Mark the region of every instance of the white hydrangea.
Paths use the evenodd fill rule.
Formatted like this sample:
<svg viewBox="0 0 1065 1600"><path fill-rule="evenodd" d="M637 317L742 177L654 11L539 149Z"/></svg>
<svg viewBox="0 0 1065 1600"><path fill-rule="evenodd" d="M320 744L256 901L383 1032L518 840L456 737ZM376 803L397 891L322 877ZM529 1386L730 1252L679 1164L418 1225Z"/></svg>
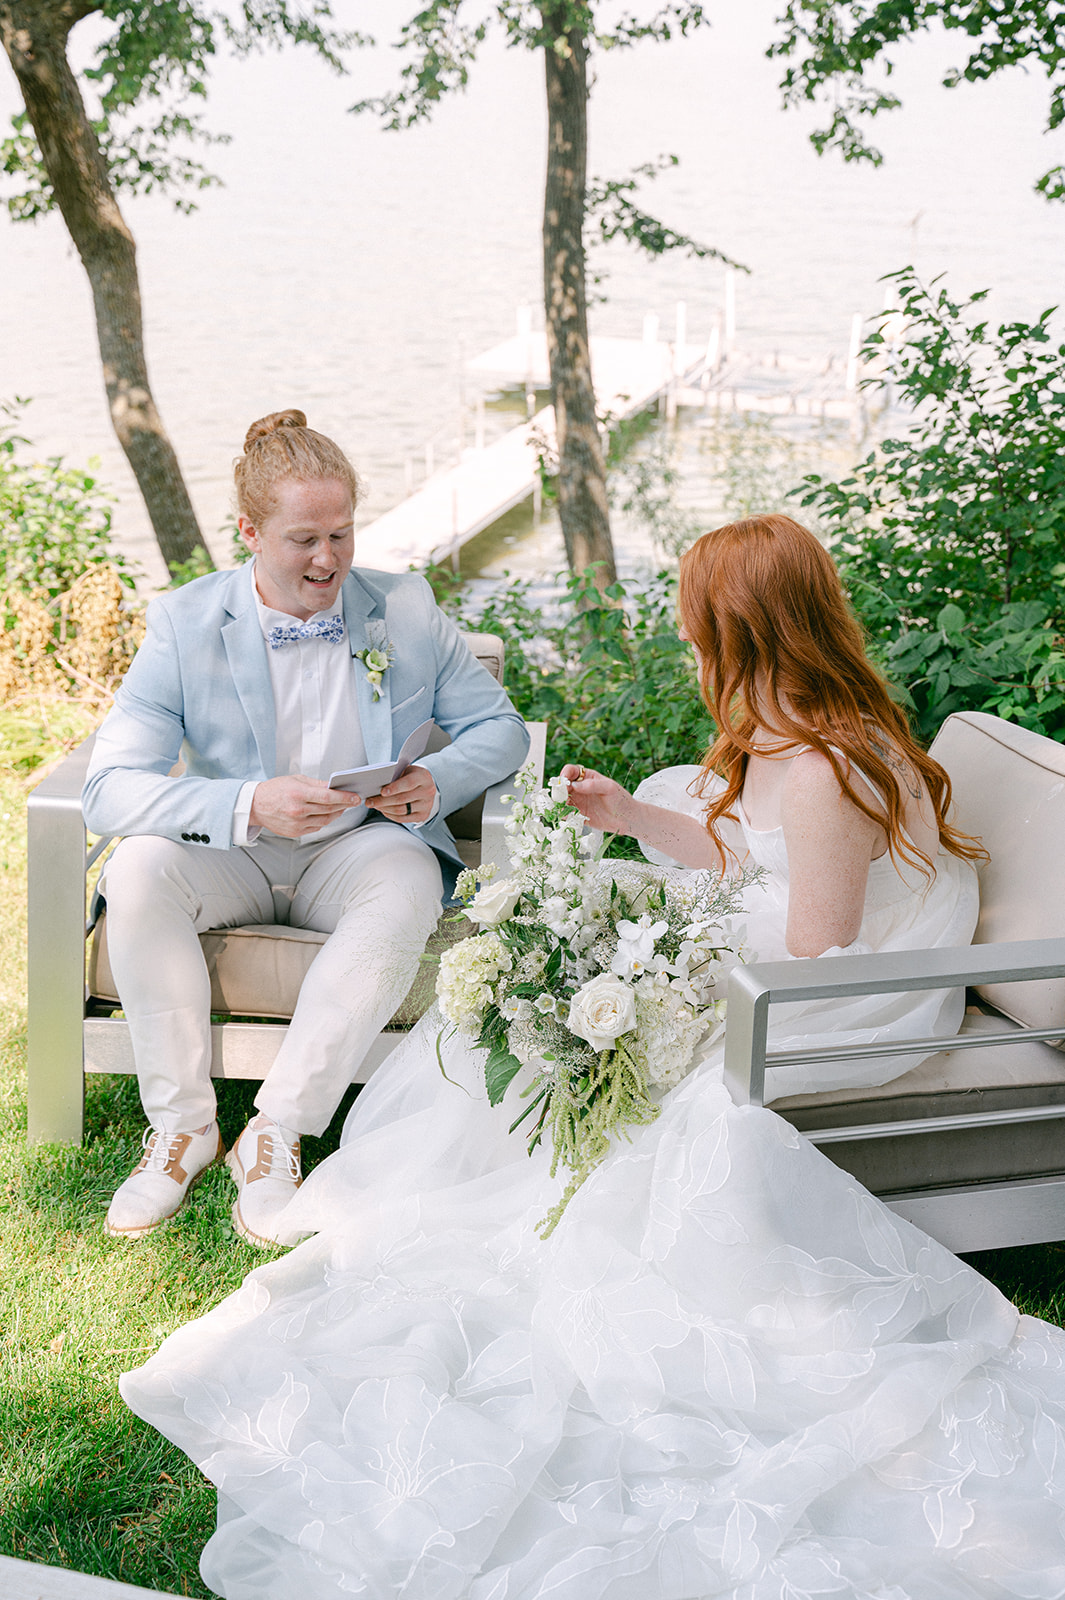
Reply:
<svg viewBox="0 0 1065 1600"><path fill-rule="evenodd" d="M637 1030L632 1052L645 1074L649 1084L664 1088L672 1087L683 1078L692 1065L697 1046L705 1033L705 1019L697 1014L678 992L667 985L663 986L646 976L635 987Z"/></svg>
<svg viewBox="0 0 1065 1600"><path fill-rule="evenodd" d="M441 955L437 981L437 994L444 1017L462 1031L476 1036L480 1029L485 1009L494 999L494 986L504 972L509 972L513 965L511 955L497 933L487 933L462 940Z"/></svg>

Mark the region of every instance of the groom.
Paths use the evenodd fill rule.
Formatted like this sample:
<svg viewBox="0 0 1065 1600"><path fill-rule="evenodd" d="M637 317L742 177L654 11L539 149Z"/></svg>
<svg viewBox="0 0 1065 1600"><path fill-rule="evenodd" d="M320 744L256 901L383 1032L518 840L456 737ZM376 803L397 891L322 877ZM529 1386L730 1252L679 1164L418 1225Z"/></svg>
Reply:
<svg viewBox="0 0 1065 1600"><path fill-rule="evenodd" d="M299 1135L324 1131L365 1052L406 993L461 862L444 818L519 766L529 747L524 724L489 672L472 656L421 577L353 569L352 496L342 482L287 479L277 485L276 508L258 529L242 516L241 532L256 560L236 570L214 573L158 598L149 607L147 635L98 734L83 796L85 820L92 831L122 835L100 882L107 901L109 957L131 1035L148 1130L143 1161L110 1202L109 1234L141 1238L180 1209L192 1181L223 1153L210 1074L210 983L197 935L209 928L280 922L329 934L308 973L284 1042L255 1100L257 1112L226 1158L238 1186L233 1225L253 1245L277 1243L277 1218L300 1182ZM328 788L330 772L393 760L409 732L431 717L453 740L372 797Z"/></svg>

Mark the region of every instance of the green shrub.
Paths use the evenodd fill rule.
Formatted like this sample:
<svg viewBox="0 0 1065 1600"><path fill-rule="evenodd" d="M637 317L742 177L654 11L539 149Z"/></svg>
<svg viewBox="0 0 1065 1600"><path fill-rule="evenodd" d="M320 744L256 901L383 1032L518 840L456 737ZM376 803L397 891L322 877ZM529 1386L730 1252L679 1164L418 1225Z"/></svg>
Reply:
<svg viewBox="0 0 1065 1600"><path fill-rule="evenodd" d="M691 649L676 635L676 573L661 572L647 579L618 582L601 595L588 574L567 576L563 593L550 607L534 603L526 580L509 580L478 606L461 592L443 600L462 625L500 633L507 643L505 684L524 717L548 722L547 771L556 773L566 761L580 762L629 786L657 768L699 760L713 736L712 724L700 699Z"/></svg>
<svg viewBox="0 0 1065 1600"><path fill-rule="evenodd" d="M874 637L893 636L900 628L934 628L944 605L954 602L975 622L989 622L1014 603L1037 602L1045 607L1048 625L1062 627L1065 613L1065 346L1051 343L1049 310L1034 323L1010 322L993 333L972 315L987 290L957 304L943 288L925 288L909 268L888 276L897 284L907 334L892 355L891 334L900 313L893 313L863 347L866 361L882 370L867 386L897 392L913 408L914 422L906 433L884 440L849 476L836 484L810 474L799 491L804 506L814 506L864 622Z"/></svg>
<svg viewBox="0 0 1065 1600"><path fill-rule="evenodd" d="M1034 323L1012 322L993 331L973 315L986 290L959 304L935 283L927 289L909 268L888 276L897 283L905 335L894 345L900 312L890 314L864 347L865 360L880 370L866 385L890 395L893 387L913 409L914 420L907 432L886 439L840 483L809 474L792 494L814 507L874 652L912 711L917 732L928 741L951 711L985 710L1065 741L1065 374L1065 346L1051 341L1049 310Z"/></svg>
<svg viewBox="0 0 1065 1600"><path fill-rule="evenodd" d="M24 402L0 403L0 589L14 589L40 599L42 589L50 601L67 591L91 566L108 563L118 570L125 586L133 588L133 576L125 559L110 548L111 500L90 471L66 466L59 457L29 464L17 459L20 448L29 442L15 430Z"/></svg>
<svg viewBox="0 0 1065 1600"><path fill-rule="evenodd" d="M977 623L952 603L942 608L934 627L903 629L882 651L882 661L890 679L900 688L918 737L929 743L945 718L955 710L983 710L1065 742L1065 640L1046 624L1046 608L1032 601L1008 606L989 622Z"/></svg>

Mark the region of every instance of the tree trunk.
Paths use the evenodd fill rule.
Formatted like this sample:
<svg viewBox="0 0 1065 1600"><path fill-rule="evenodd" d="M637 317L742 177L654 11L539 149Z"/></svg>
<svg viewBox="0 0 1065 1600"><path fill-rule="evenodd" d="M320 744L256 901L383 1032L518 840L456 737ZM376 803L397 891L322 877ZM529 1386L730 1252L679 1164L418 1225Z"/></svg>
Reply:
<svg viewBox="0 0 1065 1600"><path fill-rule="evenodd" d="M615 580L615 566L608 507L604 458L596 416L588 340L585 273L584 226L587 145L587 50L585 38L578 30L562 31L567 4L540 6L545 28L557 23L556 41L562 48L545 47L548 124L548 146L543 233L546 328L559 457L558 503L568 562L576 573L596 563L596 583L601 589Z"/></svg>
<svg viewBox="0 0 1065 1600"><path fill-rule="evenodd" d="M167 567L186 561L197 551L207 552L176 457L151 396L144 351L141 303L134 241L118 207L102 152L66 57L66 40L74 23L100 8L99 0L0 0L0 32L18 81L55 198L85 268L92 289L105 386L114 430L135 474Z"/></svg>

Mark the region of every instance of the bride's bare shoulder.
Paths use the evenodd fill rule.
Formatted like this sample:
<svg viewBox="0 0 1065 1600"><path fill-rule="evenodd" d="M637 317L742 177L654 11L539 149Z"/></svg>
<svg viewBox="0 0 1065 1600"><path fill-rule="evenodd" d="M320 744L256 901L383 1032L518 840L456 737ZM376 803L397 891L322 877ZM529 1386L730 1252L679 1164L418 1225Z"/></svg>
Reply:
<svg viewBox="0 0 1065 1600"><path fill-rule="evenodd" d="M781 793L781 816L786 832L798 829L821 832L830 824L835 829L843 821L860 833L873 835L880 826L854 804L843 789L835 767L829 757L813 749L808 748L799 752L790 764ZM860 774L844 765L849 781L876 812L883 811L882 801Z"/></svg>

